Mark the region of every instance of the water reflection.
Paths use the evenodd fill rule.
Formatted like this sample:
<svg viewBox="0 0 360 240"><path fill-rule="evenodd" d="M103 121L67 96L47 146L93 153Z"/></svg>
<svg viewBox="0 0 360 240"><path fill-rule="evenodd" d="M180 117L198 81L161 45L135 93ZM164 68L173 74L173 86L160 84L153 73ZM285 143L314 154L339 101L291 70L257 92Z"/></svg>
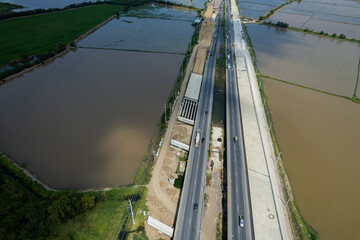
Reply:
<svg viewBox="0 0 360 240"><path fill-rule="evenodd" d="M6 2L19 5L24 6L24 8L15 10L16 11L25 11L37 9L59 8L63 8L68 5L73 4L78 4L84 2L84 0L50 0L52 1L46 0L34 0L28 1L30 0L0 0L0 2ZM87 2L95 2L98 0L87 0Z"/></svg>
<svg viewBox="0 0 360 240"><path fill-rule="evenodd" d="M141 19L133 17L120 17L119 21L116 18L80 42L79 42L78 46L83 47L118 49L152 51L175 53L182 54L186 52L187 44L190 40L192 35L193 29L190 22L184 21L157 19L150 19L152 18Z"/></svg>
<svg viewBox="0 0 360 240"><path fill-rule="evenodd" d="M276 133L283 155L284 162L295 196L297 205L305 219L318 231L320 239L332 240L343 239L359 239L357 228L360 211L360 190L359 186L360 180L360 163L359 159L360 151L360 105L341 98L328 95L282 83L273 80L265 79L264 85L269 104Z"/></svg>
<svg viewBox="0 0 360 240"><path fill-rule="evenodd" d="M355 43L312 35L263 25L250 24L246 26L256 53L257 59L257 63L261 73L266 75L309 87L333 93L351 97L353 96L356 80L358 59L360 55L360 46Z"/></svg>
<svg viewBox="0 0 360 240"><path fill-rule="evenodd" d="M183 57L182 55L78 49L77 53L71 53L49 65L8 83L0 87L0 149L19 162L27 163L28 168L51 186L58 188L80 188L118 185L131 183L148 145L155 124L161 112L161 106L166 99Z"/></svg>

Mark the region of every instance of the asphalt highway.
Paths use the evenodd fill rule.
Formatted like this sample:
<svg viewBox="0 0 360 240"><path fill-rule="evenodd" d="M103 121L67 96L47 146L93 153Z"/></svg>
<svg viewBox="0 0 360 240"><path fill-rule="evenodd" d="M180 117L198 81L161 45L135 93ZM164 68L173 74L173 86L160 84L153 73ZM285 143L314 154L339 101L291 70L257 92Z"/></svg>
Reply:
<svg viewBox="0 0 360 240"><path fill-rule="evenodd" d="M184 183L181 195L179 209L175 229L174 239L178 240L191 239L201 240L201 224L203 207L205 183L209 145L210 127L212 112L215 66L216 61L215 56L216 49L218 48L217 44L219 36L219 32L221 20L221 14L222 10L220 6L218 16L216 22L214 33L214 37L212 42L204 70L197 115L195 121L192 140L190 148L188 160L189 160L185 176ZM200 137L199 146L195 147L196 131L200 131Z"/></svg>
<svg viewBox="0 0 360 240"><path fill-rule="evenodd" d="M226 132L227 172L227 208L228 212L227 219L228 239L254 239L249 188L243 132L241 117L241 111L239 103L239 98L234 59L234 55L232 41L232 27L228 0L225 1L226 28L226 48L227 52L226 75Z"/></svg>

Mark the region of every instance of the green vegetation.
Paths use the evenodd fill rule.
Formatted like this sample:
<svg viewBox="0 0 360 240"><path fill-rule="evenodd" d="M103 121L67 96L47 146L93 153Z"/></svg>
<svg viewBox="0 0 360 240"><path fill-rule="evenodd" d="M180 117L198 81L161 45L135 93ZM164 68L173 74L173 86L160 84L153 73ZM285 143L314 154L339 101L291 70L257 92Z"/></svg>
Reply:
<svg viewBox="0 0 360 240"><path fill-rule="evenodd" d="M259 88L260 94L262 98L264 109L267 119L269 127L270 133L273 143L275 153L278 157L278 161L277 161L279 173L282 185L285 201L289 201L288 202L287 206L290 217L290 221L295 234L295 239L299 239L312 240L318 239L317 233L315 231L310 225L306 223L305 219L301 216L300 212L297 207L294 200L288 178L284 167L282 161L280 154L280 150L278 142L276 137L276 133L272 123L272 119L269 106L268 107L267 99L264 88L263 88L261 76L256 65L256 56L251 43L249 36L247 32L246 27L244 27L244 33L246 37L247 43L250 49L250 54L252 57L253 62L255 71L257 73L257 77Z"/></svg>
<svg viewBox="0 0 360 240"><path fill-rule="evenodd" d="M286 28L290 27L289 26L287 23L283 22L279 22L281 21L277 22L276 26Z"/></svg>
<svg viewBox="0 0 360 240"><path fill-rule="evenodd" d="M105 192L86 192L62 191L56 192L48 191L25 175L21 170L1 155L0 162L0 239L114 239L117 235L118 228L125 219L127 207L127 200L132 198L135 209L147 210L145 206L145 199L146 191L144 187L138 187L132 188L126 187L115 189ZM144 215L135 213L139 225L143 223Z"/></svg>
<svg viewBox="0 0 360 240"><path fill-rule="evenodd" d="M215 82L214 89L225 91L226 77L226 60L225 51L226 53L225 46L225 41L223 41L220 46L219 51L217 59L216 57L215 74ZM224 38L225 36L225 20L224 16L225 12L224 11L221 21L221 33Z"/></svg>
<svg viewBox="0 0 360 240"><path fill-rule="evenodd" d="M217 224L216 230L217 228L216 236L216 240L221 240L223 239L222 232L222 215L220 212L218 217Z"/></svg>
<svg viewBox="0 0 360 240"><path fill-rule="evenodd" d="M301 32L305 32L309 34L318 35L320 35L324 37L333 38L337 38L353 42L360 43L360 39L351 38L347 38L346 35L345 35L341 33L339 36L335 33L334 33L330 35L329 33L322 31L318 32L313 30L309 30L308 28L303 29L301 28L289 27L288 24L287 23L279 22L276 24L270 21L268 22L264 22L261 24L275 26L284 25L279 27L285 27L289 29L295 31ZM285 25L286 23L287 27Z"/></svg>
<svg viewBox="0 0 360 240"><path fill-rule="evenodd" d="M175 179L174 186L175 187L179 189L182 189L182 187L184 180L184 175L177 175L179 176Z"/></svg>
<svg viewBox="0 0 360 240"><path fill-rule="evenodd" d="M127 215L128 199L136 199L138 200L133 202L133 208L139 210L147 210L145 206L145 198L146 192L144 187L140 188L123 188L115 189L99 194L104 200L98 203L96 207L92 210L76 217L62 224L55 224L51 226L51 232L56 236L62 237L65 236L70 236L74 239L87 239L91 240L102 239L112 239L116 238L120 225L121 227L123 222L127 223L123 225L125 229L130 226L128 223L129 216ZM144 216L135 211L136 223L139 224L143 224Z"/></svg>
<svg viewBox="0 0 360 240"><path fill-rule="evenodd" d="M201 11L201 9L195 8L197 7L187 5L185 4L179 3L168 1L159 0L155 0L154 2L167 5L177 6L182 8L186 8L194 10L197 10L199 14ZM204 4L204 10L205 8L206 4L205 6Z"/></svg>
<svg viewBox="0 0 360 240"><path fill-rule="evenodd" d="M283 4L271 10L264 16L261 16L257 19L260 21L266 20L268 18L274 14L275 12L276 11L285 6L289 4L290 4L296 0L291 0L287 2L286 2Z"/></svg>
<svg viewBox="0 0 360 240"><path fill-rule="evenodd" d="M99 236L97 239L113 239L120 224L117 223L125 212L126 208L124 203L127 198L132 198L144 194L141 188L126 188L116 189L106 192L92 192L82 193L70 191L62 191L56 192L48 191L25 175L22 171L0 154L0 239L45 239L49 238L54 239L82 239L82 236L90 235L94 237Z"/></svg>
<svg viewBox="0 0 360 240"><path fill-rule="evenodd" d="M115 13L122 10L123 6L103 4L89 7L67 10L46 14L37 15L21 18L11 19L5 20L0 22L0 32L4 33L0 40L0 66L7 64L12 60L22 57L47 52L56 48L58 43L62 43L66 45L100 23L108 18Z"/></svg>
<svg viewBox="0 0 360 240"><path fill-rule="evenodd" d="M187 152L183 154L184 155L179 156L179 160L181 161L185 161L184 162L188 160L188 153Z"/></svg>
<svg viewBox="0 0 360 240"><path fill-rule="evenodd" d="M359 104L360 102L360 100L357 96L357 90L359 81L360 69L360 58L359 56L358 68L357 72L356 83L354 92L353 97L354 101L358 102Z"/></svg>
<svg viewBox="0 0 360 240"><path fill-rule="evenodd" d="M0 3L0 16L6 15L12 13L12 10L17 9L23 8L24 7L19 5L7 3Z"/></svg>

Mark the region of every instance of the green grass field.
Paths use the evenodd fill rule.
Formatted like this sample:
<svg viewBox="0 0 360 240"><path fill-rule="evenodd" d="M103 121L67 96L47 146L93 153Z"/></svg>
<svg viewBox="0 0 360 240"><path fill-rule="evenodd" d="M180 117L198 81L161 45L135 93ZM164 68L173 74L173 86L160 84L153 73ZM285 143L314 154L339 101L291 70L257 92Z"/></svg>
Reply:
<svg viewBox="0 0 360 240"><path fill-rule="evenodd" d="M145 193L143 188L139 187L140 188L126 188L116 189L103 193L107 196L102 195L106 200L97 204L95 208L88 212L78 216L64 223L53 225L50 230L53 236L57 235L60 236L70 236L74 239L95 240L99 239L106 240L112 240L115 238L122 223L124 214L126 213L127 205L125 196L128 196L134 194L140 194L141 198L136 202L134 204L134 209L144 209L145 203ZM143 225L144 217L136 212L135 211L137 225Z"/></svg>
<svg viewBox="0 0 360 240"><path fill-rule="evenodd" d="M5 20L0 22L0 66L7 64L12 60L16 59L24 55L29 55L46 52L56 48L56 45L60 42L67 44L108 18L115 13L123 9L124 6L103 4L81 8L66 10L58 12L37 15Z"/></svg>

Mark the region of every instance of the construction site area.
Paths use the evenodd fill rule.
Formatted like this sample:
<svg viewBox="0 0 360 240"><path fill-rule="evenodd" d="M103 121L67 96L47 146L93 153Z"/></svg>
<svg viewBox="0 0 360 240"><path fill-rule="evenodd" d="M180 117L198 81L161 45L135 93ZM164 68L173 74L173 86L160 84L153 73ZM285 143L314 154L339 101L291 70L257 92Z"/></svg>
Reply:
<svg viewBox="0 0 360 240"><path fill-rule="evenodd" d="M203 19L199 33L198 44L195 45L186 70L186 74L179 95L179 100L176 105L168 123L168 127L163 140L162 146L152 172L152 178L148 186L147 204L151 218L156 219L157 223L149 223L145 224L145 228L146 234L149 239L171 239L174 224L175 225L180 196L179 181L181 186L187 161L188 152L192 137L194 121L196 116L200 90L202 81L202 76L213 36L218 9L218 1L213 0L208 5L206 11L203 12ZM216 228L221 211L222 191L221 181L222 173L223 137L223 129L215 126L212 130L211 149L211 155L208 165L205 195L206 197L204 206L203 223L204 234L202 234L202 239L216 239Z"/></svg>

